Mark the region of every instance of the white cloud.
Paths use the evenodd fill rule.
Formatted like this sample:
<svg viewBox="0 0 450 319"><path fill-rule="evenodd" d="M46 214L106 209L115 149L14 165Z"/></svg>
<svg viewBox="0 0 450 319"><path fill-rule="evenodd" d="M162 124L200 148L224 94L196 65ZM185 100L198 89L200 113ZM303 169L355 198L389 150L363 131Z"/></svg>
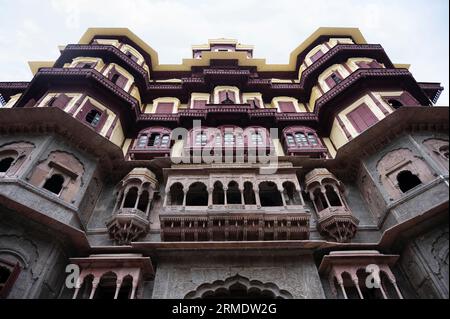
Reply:
<svg viewBox="0 0 450 319"><path fill-rule="evenodd" d="M190 45L206 42L208 38L223 37L233 37L244 43L256 45L256 57L267 58L268 63L286 63L291 51L320 26L346 26L359 27L370 43L380 43L394 62L413 64L411 70L418 81L442 82L447 89L449 85L448 64L449 51L448 46L448 0L372 0L362 1L356 0L324 1L281 0L275 1L246 0L211 1L170 0L60 0L34 1L20 0L14 1L0 0L2 19L0 23L0 47L9 49L0 52L0 80L30 80L26 62L30 60L42 60L55 59L58 53L56 49L57 45L77 42L87 27L127 27L158 51L161 63L180 63L182 58L190 57ZM449 94L445 91L439 103L448 105Z"/></svg>

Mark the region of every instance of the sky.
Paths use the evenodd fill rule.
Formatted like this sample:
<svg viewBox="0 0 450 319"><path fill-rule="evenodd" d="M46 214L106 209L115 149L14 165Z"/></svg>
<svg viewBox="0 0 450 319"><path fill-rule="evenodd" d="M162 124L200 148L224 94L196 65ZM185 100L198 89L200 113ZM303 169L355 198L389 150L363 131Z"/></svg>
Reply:
<svg viewBox="0 0 450 319"><path fill-rule="evenodd" d="M301 0L225 0L219 1L205 0L14 0L0 0L0 81L29 81L33 77L26 62L54 60L59 56L57 46L77 42L88 27L127 27L159 53L160 63L179 64L183 58L191 58L191 45L206 43L208 39L224 37L238 39L240 43L255 45L255 58L266 58L268 63L288 63L289 55L293 50L319 27L359 27L368 43L381 44L393 62L411 64L410 70L418 82L441 82L445 89L437 105L449 106L449 0Z"/></svg>

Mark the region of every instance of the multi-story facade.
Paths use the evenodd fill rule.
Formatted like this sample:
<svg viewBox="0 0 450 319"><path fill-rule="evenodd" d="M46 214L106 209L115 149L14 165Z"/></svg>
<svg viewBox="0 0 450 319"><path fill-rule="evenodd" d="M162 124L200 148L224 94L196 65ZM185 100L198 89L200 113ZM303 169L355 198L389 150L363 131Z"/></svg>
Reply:
<svg viewBox="0 0 450 319"><path fill-rule="evenodd" d="M282 298L448 298L448 200L449 174L448 108L434 106L443 88L437 83L417 82L406 66L393 63L380 44L368 44L357 28L320 28L290 54L289 64L273 65L253 57L253 48L228 39L210 40L208 44L193 47L193 57L178 65L161 65L154 50L127 29L89 29L77 44L62 46L57 61L30 63L34 76L31 82L0 82L0 297L5 298L207 298L235 297ZM72 281L65 279L79 268L81 274ZM381 285L367 286L373 277Z"/></svg>

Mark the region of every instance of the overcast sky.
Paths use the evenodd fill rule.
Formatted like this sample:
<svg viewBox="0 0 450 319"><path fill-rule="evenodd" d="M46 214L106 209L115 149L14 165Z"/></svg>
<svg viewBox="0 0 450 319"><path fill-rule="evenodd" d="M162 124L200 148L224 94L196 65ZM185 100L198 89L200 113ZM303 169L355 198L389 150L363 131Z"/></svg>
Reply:
<svg viewBox="0 0 450 319"><path fill-rule="evenodd" d="M437 104L449 105L449 0L313 0L275 0L271 1L253 0L181 0L177 1L139 0L0 0L0 81L27 81L32 78L27 63L31 60L55 60L58 56L57 45L76 43L88 27L127 27L145 41L158 52L161 63L181 63L182 58L191 57L190 48L192 44L203 44L210 38L224 37L237 38L242 44L255 44L255 58L266 58L268 63L288 63L289 53L320 26L359 27L369 43L382 44L393 63L408 63L412 65L410 70L419 82L441 82L446 89Z"/></svg>

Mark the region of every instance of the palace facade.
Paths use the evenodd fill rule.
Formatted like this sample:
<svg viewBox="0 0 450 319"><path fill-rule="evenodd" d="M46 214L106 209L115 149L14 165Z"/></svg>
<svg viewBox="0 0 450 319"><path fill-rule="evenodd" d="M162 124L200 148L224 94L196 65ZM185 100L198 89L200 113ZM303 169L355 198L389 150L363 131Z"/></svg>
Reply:
<svg viewBox="0 0 450 319"><path fill-rule="evenodd" d="M0 298L124 299L235 298L308 298L353 299L448 298L449 229L448 225L449 171L448 107L434 107L443 89L439 83L417 82L406 65L393 63L381 45L368 43L357 28L320 28L293 51L287 64L269 64L253 55L253 47L228 39L210 40L207 44L193 46L192 57L177 65L159 64L157 52L127 29L89 29L77 44L62 46L57 61L29 63L34 75L30 82L0 82Z"/></svg>

